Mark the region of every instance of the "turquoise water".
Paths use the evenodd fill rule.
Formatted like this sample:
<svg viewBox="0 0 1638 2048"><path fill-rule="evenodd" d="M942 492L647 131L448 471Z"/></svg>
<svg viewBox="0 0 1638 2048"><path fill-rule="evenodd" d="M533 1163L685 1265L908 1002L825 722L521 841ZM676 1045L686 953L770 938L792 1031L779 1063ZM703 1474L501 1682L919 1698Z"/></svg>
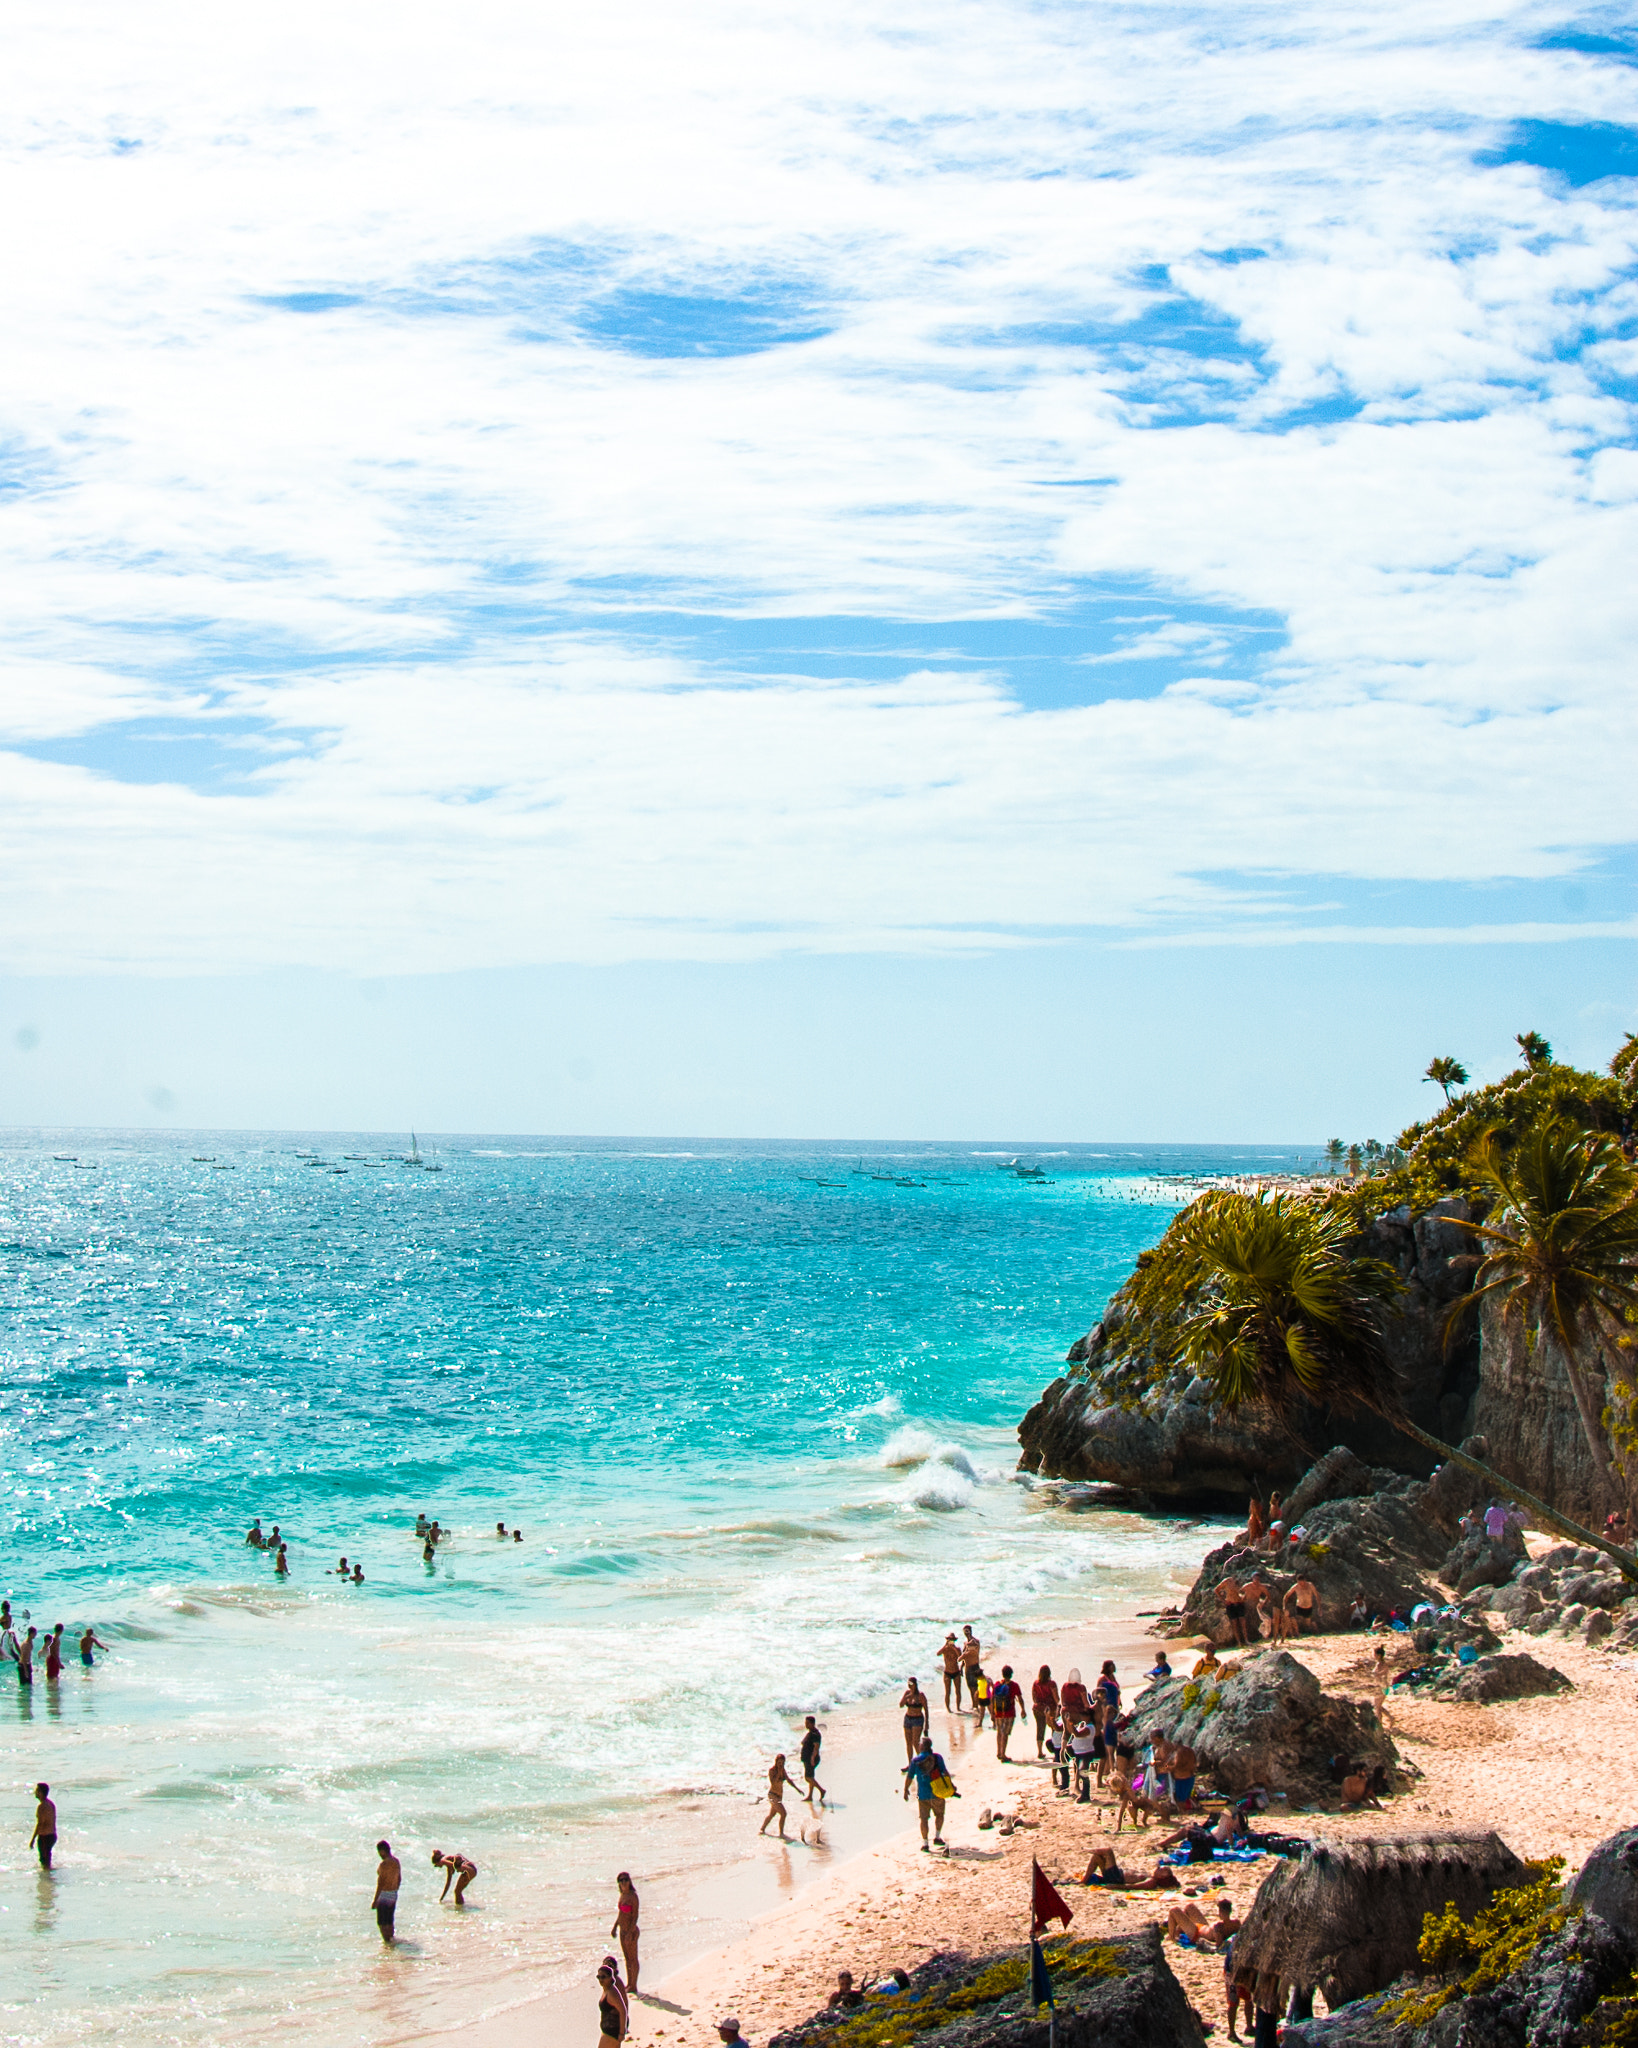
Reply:
<svg viewBox="0 0 1638 2048"><path fill-rule="evenodd" d="M423 1150L439 1172L404 1164L401 1139L15 1134L0 1148L1 1582L38 1625L94 1623L113 1651L96 1675L0 1702L0 1737L13 1806L37 1775L64 1787L63 1875L34 1894L14 1826L0 1934L15 2039L204 2040L227 2025L271 2039L297 2005L310 2038L389 2039L410 2020L343 2021L360 1970L381 1968L365 1914L375 1835L469 1848L485 1866L487 1918L427 1920L415 1952L434 1970L574 1971L615 1865L639 1841L682 1873L789 1734L790 1715L876 1694L961 1619L995 1630L1119 1605L1200 1545L1169 1526L1093 1513L1013 1477L1016 1420L1177 1202L1163 1175L1289 1163L1289 1154L1056 1147L1018 1155L1048 1178L1019 1179L998 1147L809 1148L450 1138ZM285 1531L293 1572L283 1585L241 1539L253 1514ZM410 1531L421 1509L454 1532L430 1568ZM685 1807L703 1818L663 1844L644 1829ZM363 1588L323 1576L343 1551L367 1572Z"/></svg>

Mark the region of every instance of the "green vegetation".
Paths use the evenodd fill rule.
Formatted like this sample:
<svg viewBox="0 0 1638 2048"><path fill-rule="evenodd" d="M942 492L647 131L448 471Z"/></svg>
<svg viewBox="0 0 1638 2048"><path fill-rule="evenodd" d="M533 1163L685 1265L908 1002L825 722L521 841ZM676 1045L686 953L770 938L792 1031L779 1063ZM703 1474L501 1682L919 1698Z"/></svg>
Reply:
<svg viewBox="0 0 1638 2048"><path fill-rule="evenodd" d="M1460 1061L1450 1056L1437 1056L1430 1063L1423 1078L1440 1086L1443 1091L1447 1107L1452 1100L1451 1091L1453 1087L1465 1087L1469 1078L1468 1071Z"/></svg>
<svg viewBox="0 0 1638 2048"><path fill-rule="evenodd" d="M1524 1964L1542 1940L1563 1926L1569 1916L1562 1889L1563 1857L1526 1864L1531 1880L1525 1885L1497 1892L1490 1904L1467 1923L1451 1905L1440 1915L1426 1914L1418 1954L1429 1972L1446 1980L1433 1988L1409 1991L1396 2001L1391 2013L1397 2026L1423 2026L1457 1996L1493 1989Z"/></svg>
<svg viewBox="0 0 1638 2048"><path fill-rule="evenodd" d="M993 1961L970 1980L935 1985L920 1993L867 2001L866 2005L814 2037L813 2048L904 2048L963 2016L1028 1989L1030 1970L1027 1952ZM1119 1979L1127 1974L1116 1946L1061 1936L1042 1944L1056 1991L1068 1985L1084 1985Z"/></svg>
<svg viewBox="0 0 1638 2048"><path fill-rule="evenodd" d="M1466 1225L1483 1249L1471 1292L1453 1311L1453 1321L1489 1296L1501 1302L1505 1318L1523 1325L1533 1344L1546 1334L1561 1350L1589 1448L1606 1482L1613 1478L1609 1431L1618 1433L1625 1456L1638 1446L1631 1373L1620 1374L1616 1411L1605 1410L1601 1381L1582 1361L1583 1352L1606 1340L1618 1354L1628 1346L1624 1325L1638 1319L1638 1180L1618 1144L1603 1134L1548 1122L1524 1133L1509 1151L1492 1130L1476 1145L1472 1163L1495 1201L1485 1222Z"/></svg>

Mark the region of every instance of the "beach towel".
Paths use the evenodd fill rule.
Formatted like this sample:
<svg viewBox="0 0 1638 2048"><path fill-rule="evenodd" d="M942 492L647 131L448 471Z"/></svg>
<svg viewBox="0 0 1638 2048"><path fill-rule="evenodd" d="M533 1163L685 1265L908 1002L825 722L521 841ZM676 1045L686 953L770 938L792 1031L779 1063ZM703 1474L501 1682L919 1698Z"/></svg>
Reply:
<svg viewBox="0 0 1638 2048"><path fill-rule="evenodd" d="M1217 1847L1212 1850L1210 1860L1215 1861L1243 1863L1257 1860L1267 1852L1263 1848L1253 1847L1237 1848ZM1186 1846L1163 1854L1159 1860L1169 1865L1184 1866L1195 1860Z"/></svg>

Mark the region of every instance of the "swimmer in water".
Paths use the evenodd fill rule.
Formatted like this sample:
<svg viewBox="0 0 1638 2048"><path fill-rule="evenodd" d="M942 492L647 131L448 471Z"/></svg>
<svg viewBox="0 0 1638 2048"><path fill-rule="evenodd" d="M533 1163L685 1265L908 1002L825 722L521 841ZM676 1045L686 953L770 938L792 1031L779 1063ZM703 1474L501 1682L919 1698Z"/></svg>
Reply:
<svg viewBox="0 0 1638 2048"><path fill-rule="evenodd" d="M244 1540L247 1546L260 1549L265 1547L266 1540L261 1529L259 1517L254 1519L253 1523Z"/></svg>
<svg viewBox="0 0 1638 2048"><path fill-rule="evenodd" d="M423 1539L428 1535L430 1526L424 1512L418 1513L415 1526L415 1535Z"/></svg>
<svg viewBox="0 0 1638 2048"><path fill-rule="evenodd" d="M338 1566L334 1575L347 1579L350 1575L350 1569L347 1557L342 1555Z"/></svg>
<svg viewBox="0 0 1638 2048"><path fill-rule="evenodd" d="M429 1534L423 1546L423 1561L430 1566L435 1563L435 1551L432 1539Z"/></svg>
<svg viewBox="0 0 1638 2048"><path fill-rule="evenodd" d="M364 1575L361 1565L355 1564L351 1576L351 1582L356 1585L362 1585L364 1581Z"/></svg>
<svg viewBox="0 0 1638 2048"><path fill-rule="evenodd" d="M108 1647L95 1636L93 1628L89 1624L80 1638L79 1651L82 1666L88 1670L94 1668L93 1649L102 1649L106 1654Z"/></svg>
<svg viewBox="0 0 1638 2048"><path fill-rule="evenodd" d="M514 1543L521 1544L523 1540L523 1534L520 1528L514 1527L512 1534L512 1539Z"/></svg>
<svg viewBox="0 0 1638 2048"><path fill-rule="evenodd" d="M288 1576L289 1570L286 1545L279 1543L275 1565L275 1573L279 1576Z"/></svg>
<svg viewBox="0 0 1638 2048"><path fill-rule="evenodd" d="M496 1527L496 1535L498 1539L502 1540L506 1539L508 1532L504 1521L498 1521Z"/></svg>

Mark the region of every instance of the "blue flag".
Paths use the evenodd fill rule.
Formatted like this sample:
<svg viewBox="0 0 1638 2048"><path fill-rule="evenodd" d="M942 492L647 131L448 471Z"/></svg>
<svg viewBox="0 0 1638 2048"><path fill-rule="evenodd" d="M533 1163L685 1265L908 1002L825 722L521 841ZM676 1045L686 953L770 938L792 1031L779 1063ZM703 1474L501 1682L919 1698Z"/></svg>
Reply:
<svg viewBox="0 0 1638 2048"><path fill-rule="evenodd" d="M1055 2010L1055 2001L1050 1977L1039 1941L1031 1940L1031 1966L1030 1987L1031 2003L1038 2008L1044 2004Z"/></svg>

